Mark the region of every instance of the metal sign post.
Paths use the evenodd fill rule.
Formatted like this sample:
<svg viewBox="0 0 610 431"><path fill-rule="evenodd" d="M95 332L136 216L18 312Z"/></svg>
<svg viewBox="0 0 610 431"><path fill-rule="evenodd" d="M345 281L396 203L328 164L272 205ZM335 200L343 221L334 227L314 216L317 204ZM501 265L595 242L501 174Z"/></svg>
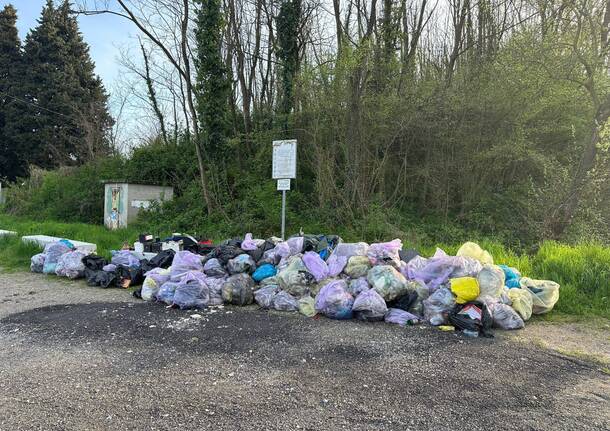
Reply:
<svg viewBox="0 0 610 431"><path fill-rule="evenodd" d="M277 190L282 192L281 230L281 239L285 240L285 224L286 202L286 191L290 189L291 178L296 178L297 140L284 140L282 141L273 141L272 179L277 179Z"/></svg>

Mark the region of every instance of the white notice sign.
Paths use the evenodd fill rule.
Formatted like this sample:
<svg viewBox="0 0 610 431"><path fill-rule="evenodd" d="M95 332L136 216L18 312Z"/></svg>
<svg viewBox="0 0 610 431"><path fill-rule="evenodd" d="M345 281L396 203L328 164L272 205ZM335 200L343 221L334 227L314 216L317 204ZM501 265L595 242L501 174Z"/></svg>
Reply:
<svg viewBox="0 0 610 431"><path fill-rule="evenodd" d="M285 179L296 178L297 140L282 140L280 141L273 141L272 179Z"/></svg>
<svg viewBox="0 0 610 431"><path fill-rule="evenodd" d="M286 190L290 190L291 182L291 180L289 179L278 179L277 182L277 190L280 191Z"/></svg>

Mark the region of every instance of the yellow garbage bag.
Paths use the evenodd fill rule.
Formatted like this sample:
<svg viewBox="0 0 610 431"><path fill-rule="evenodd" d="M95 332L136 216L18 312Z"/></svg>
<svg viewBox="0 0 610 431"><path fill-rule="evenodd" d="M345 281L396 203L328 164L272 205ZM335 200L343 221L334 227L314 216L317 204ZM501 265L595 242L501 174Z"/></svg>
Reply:
<svg viewBox="0 0 610 431"><path fill-rule="evenodd" d="M493 258L491 254L487 251L481 248L477 243L471 242L465 242L456 253L457 256L468 257L479 261L483 264L493 264Z"/></svg>
<svg viewBox="0 0 610 431"><path fill-rule="evenodd" d="M474 301L479 295L480 291L479 284L476 278L470 277L461 277L457 278L450 279L450 284L452 293L456 296L456 303L463 304L470 301Z"/></svg>
<svg viewBox="0 0 610 431"><path fill-rule="evenodd" d="M521 317L525 321L529 320L532 314L533 301L532 296L529 290L522 288L511 288L513 289L508 289L507 294L509 298L512 302L512 307Z"/></svg>
<svg viewBox="0 0 610 431"><path fill-rule="evenodd" d="M520 280L520 284L522 288L526 288L531 294L533 302L532 314L543 314L552 310L559 298L559 291L560 285L556 282L545 280L536 280L526 277L522 277Z"/></svg>

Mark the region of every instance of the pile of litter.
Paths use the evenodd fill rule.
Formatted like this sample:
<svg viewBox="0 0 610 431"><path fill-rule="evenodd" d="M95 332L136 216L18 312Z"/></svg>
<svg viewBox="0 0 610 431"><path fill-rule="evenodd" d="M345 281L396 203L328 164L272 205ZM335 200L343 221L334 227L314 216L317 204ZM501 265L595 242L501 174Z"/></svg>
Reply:
<svg viewBox="0 0 610 431"><path fill-rule="evenodd" d="M253 239L250 233L243 238L227 240L215 247L206 248L204 256L190 251L163 251L150 260L140 259L129 250L116 253L109 264L96 256L82 256L80 261L65 243L54 243L41 254L32 257L32 270L71 277L86 276L89 283L104 286L138 284L144 276L142 288L134 294L147 301L157 302L182 309L198 309L225 304L245 306L256 302L261 308L300 313L309 317L320 314L333 319L358 319L366 321L383 321L404 326L427 322L444 330L459 330L470 336L491 336L491 328L520 329L533 314L543 314L551 310L559 298L559 286L556 282L523 277L517 269L495 264L492 255L475 243L466 242L453 257L438 248L432 257L422 257L416 250L404 250L400 239L384 243L344 243L338 236L314 235L294 236L283 242L277 238Z"/></svg>

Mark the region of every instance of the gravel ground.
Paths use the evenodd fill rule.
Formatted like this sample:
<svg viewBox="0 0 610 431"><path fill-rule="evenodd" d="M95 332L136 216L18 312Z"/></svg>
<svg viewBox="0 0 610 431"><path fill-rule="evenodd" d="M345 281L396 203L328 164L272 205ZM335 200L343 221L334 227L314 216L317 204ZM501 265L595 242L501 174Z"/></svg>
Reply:
<svg viewBox="0 0 610 431"><path fill-rule="evenodd" d="M225 307L195 314L140 302L124 291L89 288L81 282L70 282L28 273L0 274L0 430L134 430L207 429L222 430L275 429L421 430L610 430L610 377L599 370L599 365L564 356L498 333L496 339L471 339L423 326L404 329L386 324L305 318L293 313L262 312L253 307L237 308Z"/></svg>

